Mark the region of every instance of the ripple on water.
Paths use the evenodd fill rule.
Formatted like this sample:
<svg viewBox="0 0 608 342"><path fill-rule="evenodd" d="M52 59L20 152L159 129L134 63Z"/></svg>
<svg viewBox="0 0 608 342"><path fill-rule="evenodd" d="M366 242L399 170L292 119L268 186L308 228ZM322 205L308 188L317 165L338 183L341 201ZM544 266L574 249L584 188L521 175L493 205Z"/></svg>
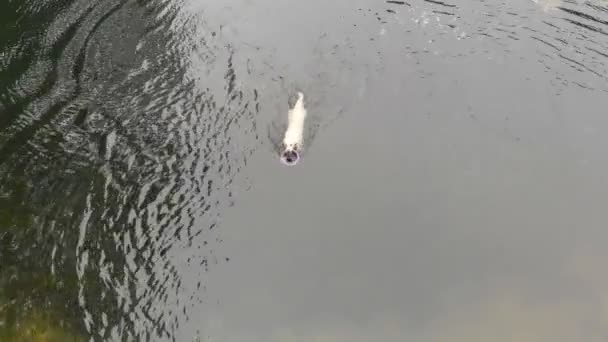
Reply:
<svg viewBox="0 0 608 342"><path fill-rule="evenodd" d="M456 60L466 56L484 55L491 60L530 60L540 63L553 79L551 86L558 95L571 85L584 89L607 92L608 61L605 56L608 49L607 29L608 15L606 3L598 0L581 2L553 0L537 0L526 6L516 2L481 2L456 4L442 1L414 1L404 2L386 1L383 7L376 6L361 9L360 13L367 17L376 17L384 32L394 37L400 35L406 48L406 55L416 54L441 56ZM418 50L410 49L410 41L421 40L425 37L434 36L426 44L414 43ZM462 41L458 44L449 43L450 38ZM532 55L530 49L536 50Z"/></svg>
<svg viewBox="0 0 608 342"><path fill-rule="evenodd" d="M6 8L20 14L16 30L0 50L0 216L1 230L0 317L13 317L10 330L41 315L63 329L102 339L170 340L190 318L190 310L204 301L205 274L224 259L219 251L221 215L245 180L241 174L253 152L265 142L259 139L259 128L285 115L286 90L300 82L317 102L312 113L330 113L316 124L329 124L338 114L353 108L357 98L365 96L368 83L374 74L398 66L410 82L427 78L436 70L426 70L424 62L441 60L444 66L471 57L482 57L499 63L509 60L542 65L555 93L573 85L589 91L606 91L607 59L607 8L603 2L562 2L547 11L530 1L526 7L511 2L387 1L331 2L339 11L339 21L333 13L317 13L325 21L317 25L303 25L296 40L273 35L277 24L268 20L253 23L216 4L195 11L192 2L150 2L106 0L99 2L74 1L52 6L23 7L13 0ZM269 10L282 5L266 2L255 8L243 4L243 13L277 17ZM283 21L305 20L289 8Z"/></svg>
<svg viewBox="0 0 608 342"><path fill-rule="evenodd" d="M29 73L24 73L7 93L11 100L1 102L14 115L3 122L0 158L2 177L0 191L3 200L9 201L10 228L2 234L3 240L16 247L4 250L2 258L15 273L3 274L3 283L14 300L9 311L24 317L31 314L25 302L37 302L35 292L44 291L39 300L50 302L45 313L71 323L65 327L84 335L147 340L171 339L181 323L189 318L188 309L202 301L205 272L223 259L215 251L221 239L215 227L239 185L237 177L257 145L255 117L260 107L255 90L239 83L241 75L232 64L237 52L219 38L211 39L193 49L182 40L202 23L180 12L178 4L157 2L144 5L135 2L105 1L93 4L77 2L55 12L54 19L40 27L36 44L41 46ZM14 285L15 279L34 282L21 269L31 263L34 277L49 277L54 291L39 287L36 291ZM194 75L188 58L193 52L199 54Z"/></svg>

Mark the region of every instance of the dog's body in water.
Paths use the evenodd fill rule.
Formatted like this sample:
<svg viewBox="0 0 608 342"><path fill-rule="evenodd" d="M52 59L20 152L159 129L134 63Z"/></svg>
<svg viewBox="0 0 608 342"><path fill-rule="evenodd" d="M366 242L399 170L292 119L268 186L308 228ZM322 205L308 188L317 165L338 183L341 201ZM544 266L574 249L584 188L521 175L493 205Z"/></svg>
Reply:
<svg viewBox="0 0 608 342"><path fill-rule="evenodd" d="M281 153L280 157L282 162L287 165L295 165L299 160L303 145L304 127L307 114L307 109L305 108L304 95L302 92L297 92L297 98L294 105L288 111L288 117L287 128L284 135L281 148Z"/></svg>

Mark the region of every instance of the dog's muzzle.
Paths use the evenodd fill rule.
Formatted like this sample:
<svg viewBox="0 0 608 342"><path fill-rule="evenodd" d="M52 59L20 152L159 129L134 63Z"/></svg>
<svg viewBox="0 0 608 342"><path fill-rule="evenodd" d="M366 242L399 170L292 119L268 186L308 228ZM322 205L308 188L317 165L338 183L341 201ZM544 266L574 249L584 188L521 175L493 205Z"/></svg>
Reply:
<svg viewBox="0 0 608 342"><path fill-rule="evenodd" d="M297 151L293 150L285 150L281 155L281 161L286 165L291 166L295 165L299 161L300 157L299 153Z"/></svg>

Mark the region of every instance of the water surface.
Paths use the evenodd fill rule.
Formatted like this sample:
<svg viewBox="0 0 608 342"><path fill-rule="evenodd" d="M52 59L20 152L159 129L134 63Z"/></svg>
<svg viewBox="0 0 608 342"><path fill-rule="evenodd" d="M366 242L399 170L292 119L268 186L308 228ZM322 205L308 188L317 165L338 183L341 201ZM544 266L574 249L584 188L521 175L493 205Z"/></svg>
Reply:
<svg viewBox="0 0 608 342"><path fill-rule="evenodd" d="M605 155L608 99L608 4L604 1L475 1L463 4L446 1L214 1L9 1L0 6L0 213L0 340L189 341L606 341L608 337L608 280L603 269L607 237L604 204L608 199L608 159ZM311 100L307 152L296 168L283 168L273 151L271 139L284 119L289 93L302 88Z"/></svg>

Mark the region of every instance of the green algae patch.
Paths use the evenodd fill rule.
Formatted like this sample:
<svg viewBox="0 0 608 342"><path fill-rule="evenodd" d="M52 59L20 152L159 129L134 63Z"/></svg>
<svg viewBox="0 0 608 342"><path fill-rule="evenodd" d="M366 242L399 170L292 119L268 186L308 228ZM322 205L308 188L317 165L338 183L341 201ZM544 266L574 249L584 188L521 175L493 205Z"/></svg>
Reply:
<svg viewBox="0 0 608 342"><path fill-rule="evenodd" d="M26 342L85 342L85 338L74 333L58 319L49 317L50 315L34 311L26 317L16 319L16 317L2 317L4 312L0 312L0 341Z"/></svg>

